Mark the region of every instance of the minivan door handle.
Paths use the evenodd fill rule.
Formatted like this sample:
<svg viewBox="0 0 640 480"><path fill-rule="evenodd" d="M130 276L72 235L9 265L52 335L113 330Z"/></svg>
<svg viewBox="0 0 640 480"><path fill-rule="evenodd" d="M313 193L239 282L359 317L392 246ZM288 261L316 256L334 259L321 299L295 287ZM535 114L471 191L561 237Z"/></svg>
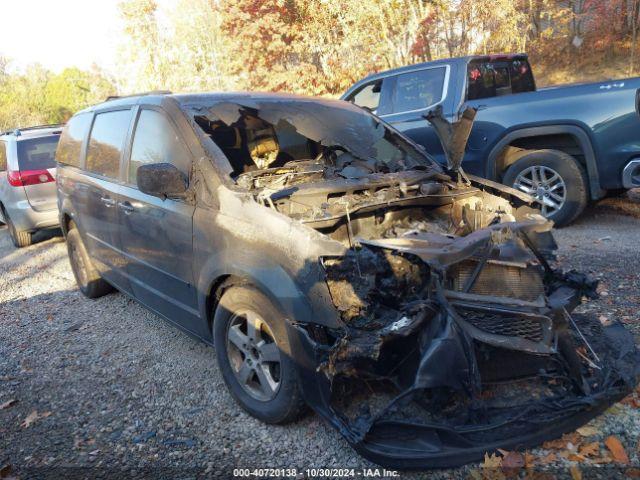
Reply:
<svg viewBox="0 0 640 480"><path fill-rule="evenodd" d="M131 203L127 201L123 202L119 202L118 205L125 213L125 214L129 214L135 211L135 209Z"/></svg>
<svg viewBox="0 0 640 480"><path fill-rule="evenodd" d="M116 203L115 200L108 197L101 197L100 199L103 204L107 207L111 207L115 206Z"/></svg>

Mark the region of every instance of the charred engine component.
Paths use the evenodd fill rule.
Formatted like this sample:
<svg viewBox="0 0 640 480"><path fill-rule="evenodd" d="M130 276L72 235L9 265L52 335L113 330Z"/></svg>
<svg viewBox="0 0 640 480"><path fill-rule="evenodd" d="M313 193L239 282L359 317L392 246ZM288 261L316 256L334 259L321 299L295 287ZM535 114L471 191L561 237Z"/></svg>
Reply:
<svg viewBox="0 0 640 480"><path fill-rule="evenodd" d="M398 319L404 305L421 297L424 293L429 280L429 271L427 266L410 255L404 255L391 251L364 247L358 250L350 250L345 257L337 259L325 259L324 266L327 277L327 283L332 299L346 324L366 330L380 329Z"/></svg>
<svg viewBox="0 0 640 480"><path fill-rule="evenodd" d="M459 120L455 122L450 122L444 117L442 106L440 105L427 113L425 117L433 126L439 138L446 156L448 168L453 172L459 172L464 155L467 142L472 128L476 113L476 109L468 108L463 111Z"/></svg>
<svg viewBox="0 0 640 480"><path fill-rule="evenodd" d="M479 260L466 260L452 267L449 274L452 281L452 290L481 295L509 297L533 302L540 299L544 294L544 288L541 269L539 265L510 263L493 260L487 260L483 266Z"/></svg>

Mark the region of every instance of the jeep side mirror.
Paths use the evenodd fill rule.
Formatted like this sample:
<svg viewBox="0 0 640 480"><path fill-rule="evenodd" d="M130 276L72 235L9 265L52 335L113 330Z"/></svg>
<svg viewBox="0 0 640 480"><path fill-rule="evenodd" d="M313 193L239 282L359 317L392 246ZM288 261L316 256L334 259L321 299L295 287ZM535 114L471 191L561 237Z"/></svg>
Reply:
<svg viewBox="0 0 640 480"><path fill-rule="evenodd" d="M188 182L186 176L173 165L169 163L157 163L155 164L149 164L140 166L137 171L137 185L139 190L144 193L165 199L168 197L181 197L186 191Z"/></svg>

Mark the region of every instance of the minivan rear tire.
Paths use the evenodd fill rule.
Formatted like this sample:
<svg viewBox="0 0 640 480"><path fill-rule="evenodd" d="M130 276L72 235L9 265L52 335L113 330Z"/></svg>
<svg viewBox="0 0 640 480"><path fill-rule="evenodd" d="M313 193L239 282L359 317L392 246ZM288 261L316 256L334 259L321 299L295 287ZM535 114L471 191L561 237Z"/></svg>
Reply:
<svg viewBox="0 0 640 480"><path fill-rule="evenodd" d="M17 230L15 226L11 220L6 210L3 207L3 216L13 243L16 248L23 248L29 246L33 243L32 236L31 232Z"/></svg>
<svg viewBox="0 0 640 480"><path fill-rule="evenodd" d="M260 290L248 285L238 285L227 288L220 299L214 313L213 324L213 334L216 356L221 373L230 392L241 407L251 415L266 423L273 424L286 424L296 420L306 411L306 405L301 395L296 368L292 359L285 323L285 316ZM235 351L237 360L242 366L238 368L232 366L233 355L229 352L235 348L231 343L228 332L238 320L248 321L249 315L245 312L255 312L260 318L262 337L269 343L274 343L278 354L277 391L270 397L260 399L248 388L249 380L241 384L239 373L248 361L252 371L247 378L254 378L257 385L266 374L259 375L258 369L274 367L269 362L263 363L263 352L259 344L252 342L243 352ZM249 350L259 351L254 357ZM250 338L245 324L246 339Z"/></svg>
<svg viewBox="0 0 640 480"><path fill-rule="evenodd" d="M72 228L67 234L67 246L69 259L73 273L80 291L88 298L96 298L104 296L112 291L113 287L102 278L92 263L80 236L79 232L76 228Z"/></svg>

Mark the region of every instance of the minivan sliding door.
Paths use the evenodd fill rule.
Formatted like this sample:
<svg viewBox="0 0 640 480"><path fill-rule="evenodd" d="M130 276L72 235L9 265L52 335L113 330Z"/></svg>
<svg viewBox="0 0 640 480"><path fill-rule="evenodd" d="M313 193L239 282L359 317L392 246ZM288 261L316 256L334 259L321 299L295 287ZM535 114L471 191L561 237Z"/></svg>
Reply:
<svg viewBox="0 0 640 480"><path fill-rule="evenodd" d="M77 196L77 220L86 246L95 266L106 280L127 291L129 286L126 273L122 268L124 264L118 232L118 214L117 205L119 200L120 180L119 176L121 159L131 121L131 109L122 109L96 113L90 132L83 174L77 177L74 188Z"/></svg>

